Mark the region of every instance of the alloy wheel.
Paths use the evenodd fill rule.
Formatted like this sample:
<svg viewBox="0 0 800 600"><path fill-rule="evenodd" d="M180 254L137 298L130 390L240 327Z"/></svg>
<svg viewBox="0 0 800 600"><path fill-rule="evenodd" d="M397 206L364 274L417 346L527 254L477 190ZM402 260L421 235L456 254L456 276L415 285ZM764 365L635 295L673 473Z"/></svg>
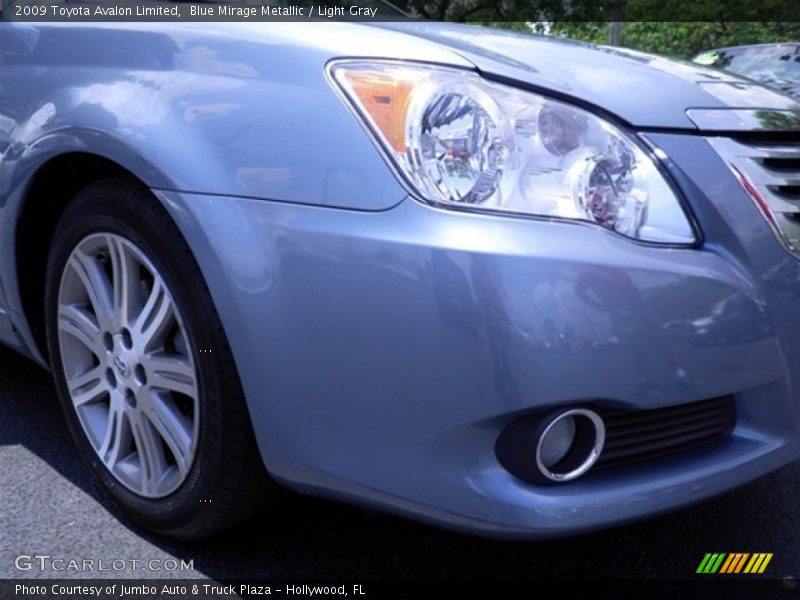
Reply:
<svg viewBox="0 0 800 600"><path fill-rule="evenodd" d="M58 330L59 350L69 395L84 432L100 460L119 482L135 493L148 498L161 498L172 493L185 481L191 470L198 442L200 412L198 376L186 327L164 279L142 250L129 239L111 232L92 234L78 243L67 260L58 293Z"/></svg>

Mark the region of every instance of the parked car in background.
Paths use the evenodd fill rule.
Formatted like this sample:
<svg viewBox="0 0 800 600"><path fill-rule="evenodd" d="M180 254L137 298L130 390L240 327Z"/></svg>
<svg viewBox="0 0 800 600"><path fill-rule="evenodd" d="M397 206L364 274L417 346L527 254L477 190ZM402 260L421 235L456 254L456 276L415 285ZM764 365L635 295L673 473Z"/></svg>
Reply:
<svg viewBox="0 0 800 600"><path fill-rule="evenodd" d="M699 64L724 69L776 88L795 97L800 98L800 43L780 43L737 46L712 50L698 54L693 60Z"/></svg>
<svg viewBox="0 0 800 600"><path fill-rule="evenodd" d="M545 538L610 526L709 498L785 465L800 455L800 105L784 94L720 71L634 52L495 30L440 23L0 23L0 340L51 370L68 424L82 457L117 506L140 525L184 540L214 534L269 504L278 486L378 508L459 530L503 537Z"/></svg>

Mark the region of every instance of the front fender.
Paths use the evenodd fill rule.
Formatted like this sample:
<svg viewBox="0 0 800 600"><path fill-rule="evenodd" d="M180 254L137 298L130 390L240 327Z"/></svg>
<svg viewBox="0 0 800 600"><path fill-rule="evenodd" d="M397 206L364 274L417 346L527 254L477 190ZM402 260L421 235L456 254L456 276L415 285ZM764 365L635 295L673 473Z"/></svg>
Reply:
<svg viewBox="0 0 800 600"><path fill-rule="evenodd" d="M135 147L105 131L78 127L62 128L42 134L38 128L30 126L38 117L28 120L30 139L26 139L26 131L16 130L11 143L6 145L5 155L0 146L0 308L7 307L12 314L22 315L23 309L18 287L14 283L17 279L16 250L18 221L23 209L32 181L41 168L56 157L72 153L91 153L113 161L150 186L171 189L174 182L164 171L156 166ZM18 327L17 335L21 336L34 359L44 365L44 361L37 349L25 319L16 319ZM10 282L7 297L3 292L3 281ZM55 109L46 106L39 112L48 114Z"/></svg>
<svg viewBox="0 0 800 600"><path fill-rule="evenodd" d="M329 27L292 32L300 23L287 28L205 26L201 28L159 24L115 26L37 25L38 35L20 52L4 54L0 88L5 89L0 105L0 138L7 138L2 180L20 182L44 155L76 150L98 153L129 167L150 187L364 210L384 210L399 203L406 193L363 130L331 88L325 76L325 63L349 50L358 55L356 48L338 41ZM444 59L441 52L429 51L430 58Z"/></svg>

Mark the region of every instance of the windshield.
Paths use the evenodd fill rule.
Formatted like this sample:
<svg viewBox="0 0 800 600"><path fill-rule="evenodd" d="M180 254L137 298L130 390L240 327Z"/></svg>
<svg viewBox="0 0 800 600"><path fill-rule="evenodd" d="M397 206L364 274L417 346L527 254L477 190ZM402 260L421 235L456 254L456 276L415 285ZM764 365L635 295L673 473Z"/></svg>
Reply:
<svg viewBox="0 0 800 600"><path fill-rule="evenodd" d="M767 84L780 85L784 83L800 84L800 44L782 44L776 45L744 47L715 50L698 55L694 61L700 64L724 69Z"/></svg>

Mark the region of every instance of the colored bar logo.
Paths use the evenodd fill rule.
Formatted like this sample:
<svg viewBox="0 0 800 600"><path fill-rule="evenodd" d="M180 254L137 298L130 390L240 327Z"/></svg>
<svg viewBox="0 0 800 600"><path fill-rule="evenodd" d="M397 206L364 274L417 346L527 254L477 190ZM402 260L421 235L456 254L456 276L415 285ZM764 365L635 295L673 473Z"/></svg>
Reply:
<svg viewBox="0 0 800 600"><path fill-rule="evenodd" d="M773 553L706 553L696 571L699 574L737 574L741 573L748 574L760 574L764 573L773 556Z"/></svg>

